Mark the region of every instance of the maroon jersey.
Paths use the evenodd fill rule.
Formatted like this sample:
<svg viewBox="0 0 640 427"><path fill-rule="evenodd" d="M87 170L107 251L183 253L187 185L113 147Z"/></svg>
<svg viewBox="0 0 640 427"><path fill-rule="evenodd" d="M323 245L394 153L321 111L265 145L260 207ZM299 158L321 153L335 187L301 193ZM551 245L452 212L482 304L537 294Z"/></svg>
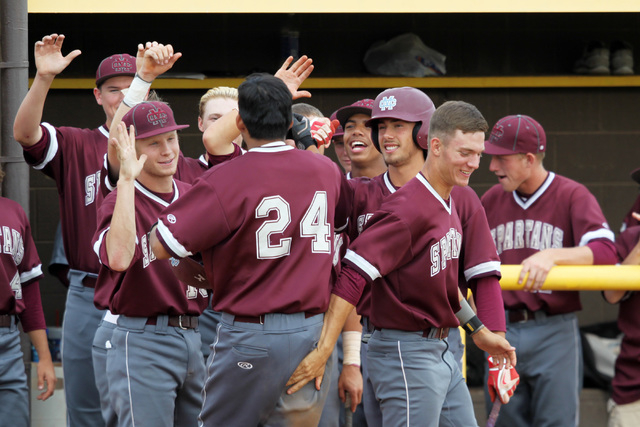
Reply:
<svg viewBox="0 0 640 427"><path fill-rule="evenodd" d="M515 192L506 193L499 184L488 190L481 199L486 211L493 238L503 264L519 264L526 258L541 250L552 248L583 246L594 240L614 240L614 234L609 228L605 218L594 196L582 184L550 172L546 180L535 193L525 200ZM503 296L506 309L528 309L534 311L543 310L550 314L568 313L582 309L578 291L544 291L534 293L519 291L504 291Z"/></svg>
<svg viewBox="0 0 640 427"><path fill-rule="evenodd" d="M236 315L255 316L267 313L323 313L328 307L331 266L333 256L334 216L338 224L345 224L344 203L339 199L347 183L335 164L325 157L295 149L278 141L253 149L232 161L221 164L209 170L186 195L165 210L158 221L157 235L167 250L178 258L201 252L209 282L213 284L212 308L217 311L226 312Z"/></svg>
<svg viewBox="0 0 640 427"><path fill-rule="evenodd" d="M462 227L454 206L454 198L444 201L423 176L420 174L385 200L369 220L367 226L361 235L353 241L344 259L345 263L354 268L369 282L375 281L372 285L371 309L370 318L375 327L414 331L424 330L434 327L457 327L459 323L454 313L460 309L457 284L458 264L462 241ZM340 296L341 280L333 292Z"/></svg>
<svg viewBox="0 0 640 427"><path fill-rule="evenodd" d="M500 276L500 261L491 237L485 213L479 198L471 188L455 186L452 191L451 196L455 201L455 206L463 228L463 234L462 249L460 261L463 268L460 271L459 283L465 295L467 282L487 276L497 276L494 286L499 287L497 280ZM380 206L387 196L396 192L397 188L392 184L388 171L372 179L360 178L349 181L353 191L353 210L351 214L349 231L352 241L360 234L373 214ZM487 299L489 306L483 305L483 313L488 313L482 319L491 330L505 330L503 315L494 318L496 308L502 309L502 300L495 301ZM371 288L366 286L357 307L357 312L362 315L369 316L369 308Z"/></svg>
<svg viewBox="0 0 640 427"><path fill-rule="evenodd" d="M104 156L107 151L108 131L105 126L93 130L68 127L55 128L47 123L42 123L43 138L33 146L24 148L24 155L26 162L55 180L58 189L61 221L64 246L70 268L98 274L100 265L91 248L91 239L96 229L96 200L99 188L100 174Z"/></svg>
<svg viewBox="0 0 640 427"><path fill-rule="evenodd" d="M104 237L110 226L117 195L117 189L107 195L98 210L98 227L93 240L95 252L104 266L100 270L95 289L94 304L100 309L108 308L113 314L122 314L133 317L150 317L163 314L172 315L199 315L206 308L208 300L206 291L185 285L174 276L170 264L173 260L157 260L150 248L148 232L152 227L161 211L175 201L190 188L190 185L174 180L174 192L167 201L160 195L150 191L136 181L135 188L136 240L135 253L129 268L123 272L110 270L106 248L106 241Z"/></svg>
<svg viewBox="0 0 640 427"><path fill-rule="evenodd" d="M632 292L629 297L621 301L619 307L618 326L623 335L620 351L615 364L615 373L612 383L612 399L618 404L627 404L640 400L640 329L638 325L640 321L640 293ZM618 238L616 244L620 260L624 259L631 251L640 239L640 226L634 226L624 231Z"/></svg>
<svg viewBox="0 0 640 427"><path fill-rule="evenodd" d="M0 245L0 314L20 314L25 308L22 292L22 287L27 285L42 277L41 263L33 240L29 222L23 209L17 202L0 196Z"/></svg>
<svg viewBox="0 0 640 427"><path fill-rule="evenodd" d="M207 171L209 167L208 163L205 159L204 155L202 155L197 159L186 157L180 152L177 168L174 178L180 181L191 184L205 172Z"/></svg>

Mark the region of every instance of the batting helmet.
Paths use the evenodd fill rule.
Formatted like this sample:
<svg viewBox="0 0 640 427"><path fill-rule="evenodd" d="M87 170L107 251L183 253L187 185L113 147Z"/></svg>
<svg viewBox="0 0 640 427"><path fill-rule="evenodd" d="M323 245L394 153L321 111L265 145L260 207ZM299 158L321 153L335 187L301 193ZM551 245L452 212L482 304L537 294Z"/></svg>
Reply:
<svg viewBox="0 0 640 427"><path fill-rule="evenodd" d="M416 124L413 130L413 141L424 150L428 149L428 133L430 120L436 108L431 99L423 92L415 88L408 87L386 89L377 96L373 105L372 116L366 125L372 129L372 140L376 148L380 150L378 138L378 123L380 119L386 118L403 120L409 122L415 122Z"/></svg>

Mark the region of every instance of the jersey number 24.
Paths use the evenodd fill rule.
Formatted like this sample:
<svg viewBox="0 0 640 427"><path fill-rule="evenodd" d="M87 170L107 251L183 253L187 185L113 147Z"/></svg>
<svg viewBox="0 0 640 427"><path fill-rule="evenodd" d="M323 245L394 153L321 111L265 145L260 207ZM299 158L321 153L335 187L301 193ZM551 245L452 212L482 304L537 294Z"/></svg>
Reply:
<svg viewBox="0 0 640 427"><path fill-rule="evenodd" d="M254 212L256 219L268 218L274 210L277 214L276 218L266 220L256 232L256 250L258 259L273 259L288 256L291 250L293 237L282 238L272 244L271 237L275 234L283 234L291 222L291 211L289 203L280 196L264 197ZM310 239L312 253L331 253L331 228L327 218L328 210L327 194L323 191L316 192L299 225L300 237Z"/></svg>

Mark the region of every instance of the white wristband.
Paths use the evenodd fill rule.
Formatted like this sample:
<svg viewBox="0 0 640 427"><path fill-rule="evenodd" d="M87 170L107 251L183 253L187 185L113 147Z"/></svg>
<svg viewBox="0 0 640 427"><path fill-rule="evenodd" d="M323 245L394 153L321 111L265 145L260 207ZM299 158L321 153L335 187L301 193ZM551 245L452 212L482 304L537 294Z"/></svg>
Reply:
<svg viewBox="0 0 640 427"><path fill-rule="evenodd" d="M354 365L361 366L361 361L360 354L362 333L357 331L342 331L343 345L343 365Z"/></svg>
<svg viewBox="0 0 640 427"><path fill-rule="evenodd" d="M123 102L129 107L132 108L145 100L151 87L151 83L144 80L136 74L130 86L126 92Z"/></svg>

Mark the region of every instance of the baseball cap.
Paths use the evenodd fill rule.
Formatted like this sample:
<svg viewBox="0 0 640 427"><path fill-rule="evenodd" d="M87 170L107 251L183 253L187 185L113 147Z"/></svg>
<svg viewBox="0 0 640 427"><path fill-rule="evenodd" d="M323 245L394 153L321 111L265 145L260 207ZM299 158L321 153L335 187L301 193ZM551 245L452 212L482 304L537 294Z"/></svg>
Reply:
<svg viewBox="0 0 640 427"><path fill-rule="evenodd" d="M640 184L640 168L637 168L632 171L630 175L633 180Z"/></svg>
<svg viewBox="0 0 640 427"><path fill-rule="evenodd" d="M100 64L96 73L96 87L98 87L107 79L118 76L134 76L136 72L136 58L126 53L124 54L118 54L107 57Z"/></svg>
<svg viewBox="0 0 640 427"><path fill-rule="evenodd" d="M341 124L336 129L333 135L333 138L344 135L344 130ZM330 117L330 121L338 120L337 119L337 109L336 111L332 113Z"/></svg>
<svg viewBox="0 0 640 427"><path fill-rule="evenodd" d="M136 134L136 138L145 138L180 129L189 127L189 125L177 125L174 118L173 111L166 103L157 101L141 102L134 107L124 116L122 120L128 128L134 124Z"/></svg>
<svg viewBox="0 0 640 427"><path fill-rule="evenodd" d="M373 107L374 101L373 99L363 99L357 101L350 105L342 107L336 111L336 116L340 123L343 128L344 128L346 121L352 116L356 114L363 114L371 116Z"/></svg>
<svg viewBox="0 0 640 427"><path fill-rule="evenodd" d="M541 125L534 119L529 116L523 115L510 115L501 119L494 125L489 138L485 143L485 153L491 155L507 155L519 153L537 153L546 151L546 135Z"/></svg>

